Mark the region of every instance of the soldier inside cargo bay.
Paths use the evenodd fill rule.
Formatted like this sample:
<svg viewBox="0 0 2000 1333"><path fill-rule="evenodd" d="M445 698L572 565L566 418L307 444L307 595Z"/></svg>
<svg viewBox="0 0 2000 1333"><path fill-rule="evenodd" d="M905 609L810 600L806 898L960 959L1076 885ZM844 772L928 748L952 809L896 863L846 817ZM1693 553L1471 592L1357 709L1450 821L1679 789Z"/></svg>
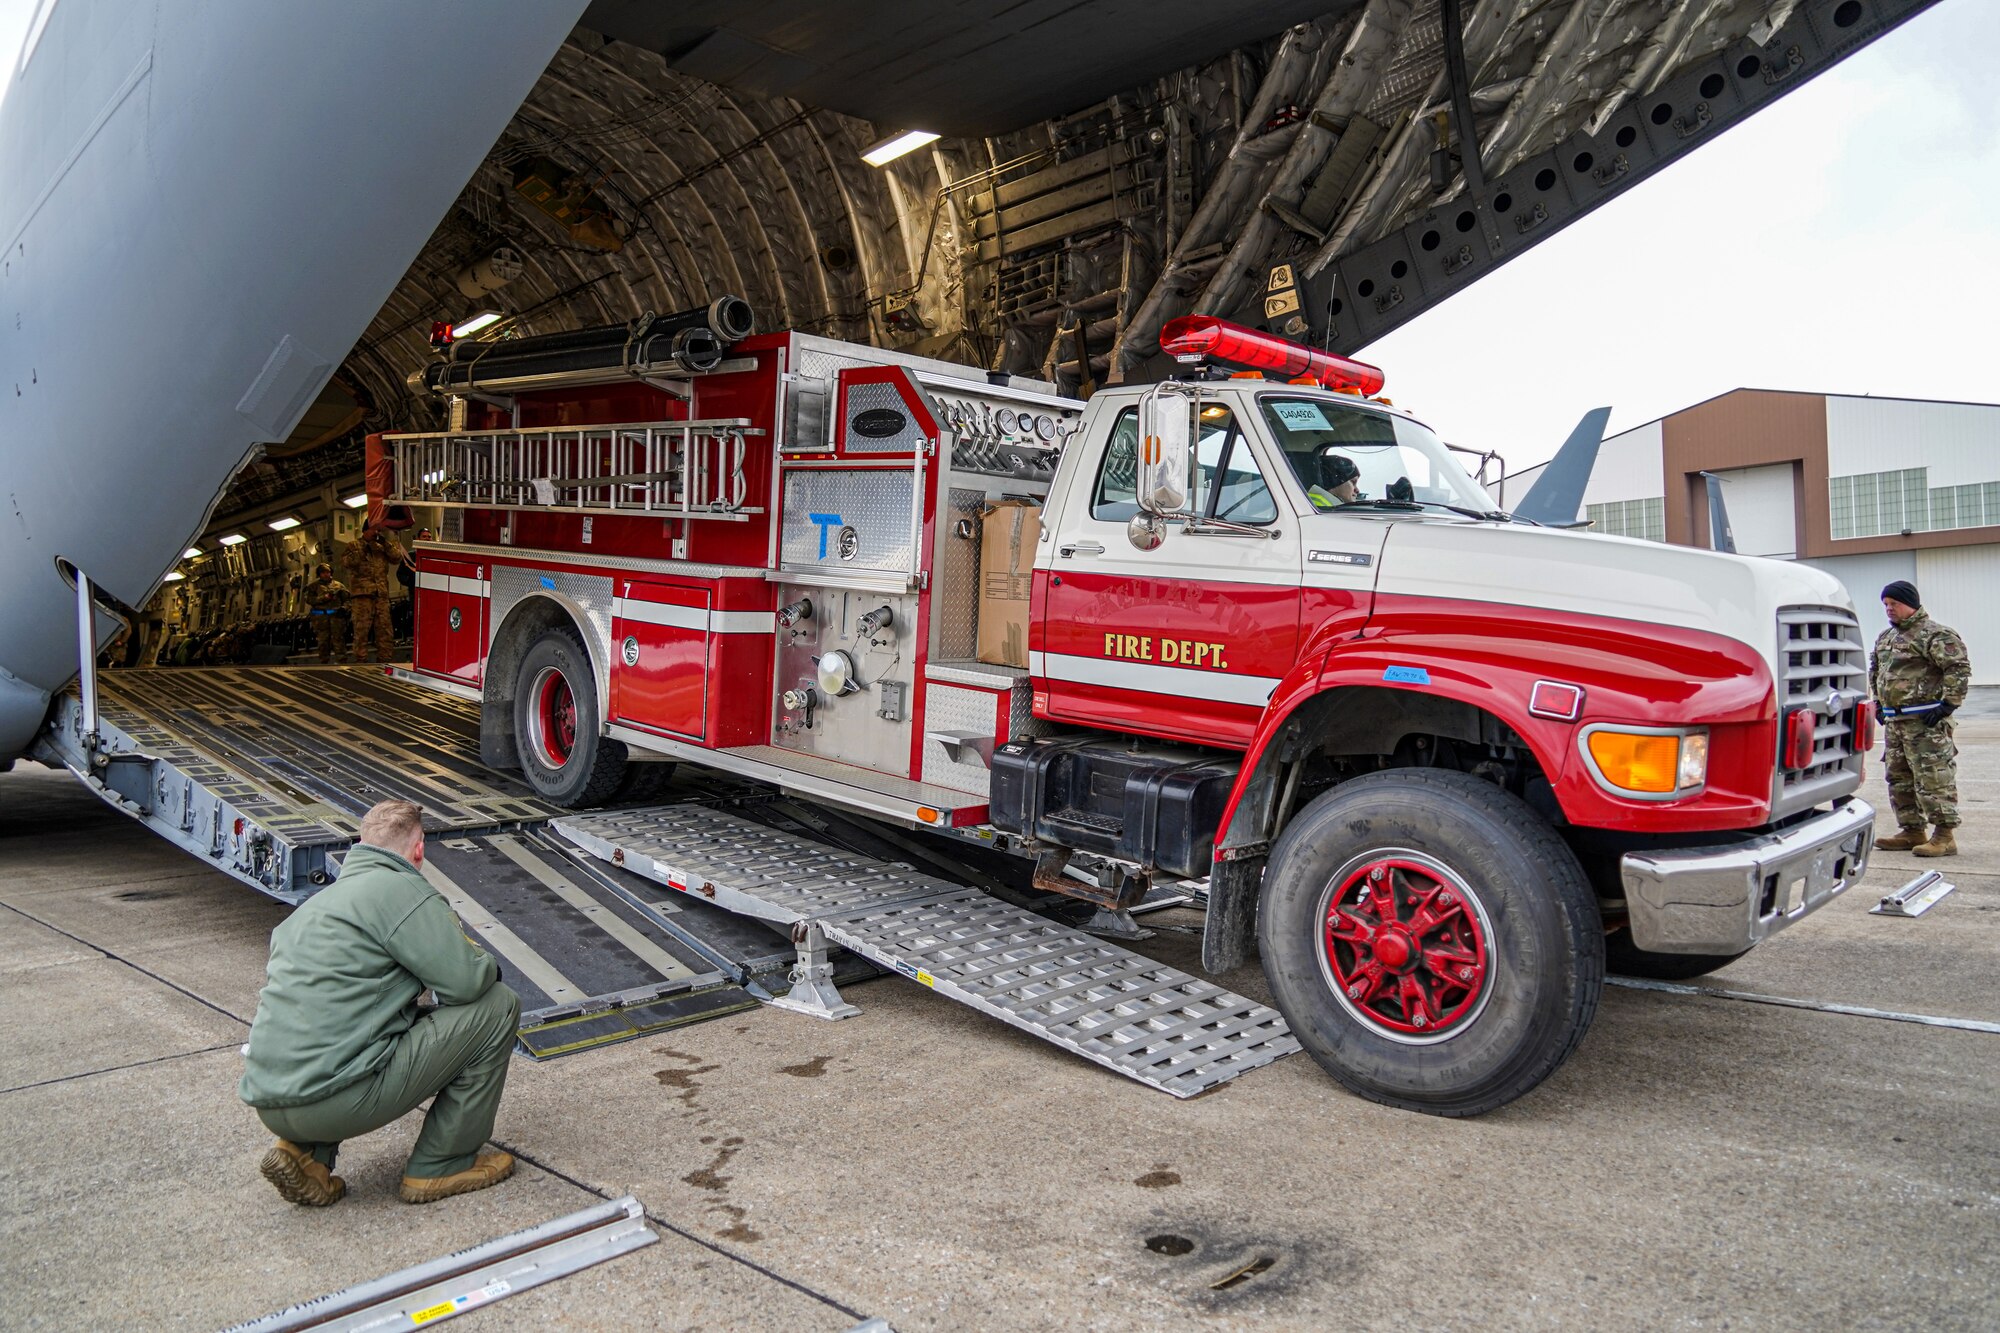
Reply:
<svg viewBox="0 0 2000 1333"><path fill-rule="evenodd" d="M1901 579L1885 586L1880 597L1891 626L1878 637L1871 660L1870 685L1884 721L1886 777L1891 803L1899 825L1898 834L1876 840L1880 850L1909 851L1922 858L1956 855L1955 832L1958 823L1954 730L1950 716L1966 699L1970 681L1969 655L1960 635L1927 615L1915 585Z"/></svg>
<svg viewBox="0 0 2000 1333"><path fill-rule="evenodd" d="M319 663L324 664L331 662L339 651L338 617L349 596L346 586L334 578L332 566L321 562L315 570L315 578L306 585L305 595L316 640ZM345 653L339 653L340 659L346 660Z"/></svg>
<svg viewBox="0 0 2000 1333"><path fill-rule="evenodd" d="M353 630L353 658L362 662L387 662L393 659L393 634L390 618L390 600L398 568L408 562L408 555L383 526L370 524L360 538L343 546L342 558L348 577L349 607Z"/></svg>

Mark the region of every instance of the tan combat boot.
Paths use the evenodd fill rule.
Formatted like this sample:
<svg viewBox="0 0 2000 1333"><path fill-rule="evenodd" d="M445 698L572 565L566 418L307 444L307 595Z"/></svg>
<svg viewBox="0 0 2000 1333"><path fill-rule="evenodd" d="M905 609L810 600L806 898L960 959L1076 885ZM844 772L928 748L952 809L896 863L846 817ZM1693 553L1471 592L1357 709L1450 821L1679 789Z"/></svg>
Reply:
<svg viewBox="0 0 2000 1333"><path fill-rule="evenodd" d="M1913 849L1913 855L1920 857L1943 857L1956 855L1955 832L1954 827L1935 826L1929 840Z"/></svg>
<svg viewBox="0 0 2000 1333"><path fill-rule="evenodd" d="M1904 826L1896 835L1879 838L1874 843L1875 850L1894 851L1909 851L1923 845L1926 840L1926 831L1922 824L1915 826Z"/></svg>
<svg viewBox="0 0 2000 1333"><path fill-rule="evenodd" d="M287 1202L308 1206L328 1206L342 1198L346 1189L343 1178L331 1174L328 1168L313 1158L309 1152L283 1139L278 1139L260 1164L260 1172L278 1191Z"/></svg>
<svg viewBox="0 0 2000 1333"><path fill-rule="evenodd" d="M515 1160L507 1151L479 1152L473 1165L467 1169L441 1177L422 1178L404 1175L399 1193L403 1202L415 1204L432 1202L455 1195L487 1188L506 1179L514 1172Z"/></svg>

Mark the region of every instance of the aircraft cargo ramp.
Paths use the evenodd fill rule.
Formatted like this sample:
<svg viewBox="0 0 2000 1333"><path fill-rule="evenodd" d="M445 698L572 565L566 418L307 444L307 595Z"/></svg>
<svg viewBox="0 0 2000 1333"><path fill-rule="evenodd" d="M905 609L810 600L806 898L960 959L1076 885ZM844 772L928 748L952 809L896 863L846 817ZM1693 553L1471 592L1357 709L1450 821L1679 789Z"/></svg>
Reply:
<svg viewBox="0 0 2000 1333"><path fill-rule="evenodd" d="M857 851L798 836L776 791L715 773L671 803L577 815L543 802L517 778L478 762L478 705L366 667L150 668L97 674L95 743L79 695L62 698L36 754L70 770L110 804L256 890L294 906L333 880L367 807L392 796L420 803L429 835L423 871L523 997L521 1044L535 1058L551 1057L767 1003L834 1018L857 1013L834 988L890 969L1053 1044L1179 1097L1201 1092L1299 1048L1276 1012L989 894L876 856L892 843ZM706 892L690 892L668 864L700 868Z"/></svg>
<svg viewBox="0 0 2000 1333"><path fill-rule="evenodd" d="M105 800L195 856L265 894L294 906L333 880L365 810L382 799L404 797L423 806L428 837L425 874L452 904L469 932L501 960L506 979L523 996L522 1043L531 1055L551 1056L753 1006L769 982L781 986L795 954L784 933L703 904L650 901L668 896L639 878L595 863L549 835L544 824L560 809L541 800L517 777L479 764L477 705L364 667L138 669L97 674L97 747L85 745L82 704L75 692L61 700L37 756L72 770ZM873 975L875 970L853 959L843 968L848 976Z"/></svg>

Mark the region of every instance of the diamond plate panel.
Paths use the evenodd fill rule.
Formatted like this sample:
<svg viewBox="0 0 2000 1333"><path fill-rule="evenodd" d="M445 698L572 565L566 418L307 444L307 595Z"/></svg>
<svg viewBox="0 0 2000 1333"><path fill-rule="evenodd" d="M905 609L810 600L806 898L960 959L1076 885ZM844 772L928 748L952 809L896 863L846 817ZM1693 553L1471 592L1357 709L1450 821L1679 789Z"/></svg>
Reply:
<svg viewBox="0 0 2000 1333"><path fill-rule="evenodd" d="M822 924L828 940L919 981L933 990L1126 1076L1182 1098L1189 1097L1301 1049L1279 1013L1211 983L970 889L951 897L896 904Z"/></svg>
<svg viewBox="0 0 2000 1333"><path fill-rule="evenodd" d="M719 905L781 923L814 922L833 943L999 1020L1176 1097L1190 1097L1300 1049L1278 1013L1209 982L972 890L894 864L872 861L708 809L684 806L562 817L552 827L590 853Z"/></svg>
<svg viewBox="0 0 2000 1333"><path fill-rule="evenodd" d="M865 383L846 387L847 418L844 432L843 449L847 454L915 453L928 438L907 407L893 383ZM891 437L875 438L860 434L854 428L855 418L869 411L889 411L905 419L905 428Z"/></svg>
<svg viewBox="0 0 2000 1333"><path fill-rule="evenodd" d="M584 615L585 623L579 627L586 634L586 646L596 673L600 700L610 699L608 670L612 615L613 585L610 577L567 572L526 569L497 564L490 569L492 585L488 625L489 642L519 602L530 596L553 594L574 604Z"/></svg>
<svg viewBox="0 0 2000 1333"><path fill-rule="evenodd" d="M1034 717L1032 710L1032 687L1030 679L1024 676L1015 681L1009 699L1008 731L1005 740L1011 741L1054 734L1057 729L1054 724Z"/></svg>
<svg viewBox="0 0 2000 1333"><path fill-rule="evenodd" d="M795 340L796 363L790 367L794 377L787 388L788 435L785 445L787 449L824 451L832 448L831 416L838 371L852 367L881 364L882 360L866 361L812 341Z"/></svg>
<svg viewBox="0 0 2000 1333"><path fill-rule="evenodd" d="M781 563L790 568L906 572L912 569L914 473L908 469L793 469L785 474L781 547ZM839 538L842 527L852 528L858 537L858 549L853 559L841 559ZM816 522L812 515L821 515L827 522Z"/></svg>
<svg viewBox="0 0 2000 1333"><path fill-rule="evenodd" d="M990 796L991 771L975 757L956 762L943 743L932 737L931 732L948 732L993 738L1000 705L999 695L931 682L925 694L922 781L983 797Z"/></svg>
<svg viewBox="0 0 2000 1333"><path fill-rule="evenodd" d="M977 605L981 542L979 523L985 492L967 488L950 488L945 514L941 514L936 528L938 549L931 607L932 622L937 636L934 657L950 660L972 659L977 651ZM960 522L971 522L971 537L961 537L956 531Z"/></svg>
<svg viewBox="0 0 2000 1333"><path fill-rule="evenodd" d="M835 849L703 807L684 805L564 817L554 822L556 831L591 853L682 892L699 895L733 911L784 924L959 891L959 886L918 872L904 863L888 863Z"/></svg>

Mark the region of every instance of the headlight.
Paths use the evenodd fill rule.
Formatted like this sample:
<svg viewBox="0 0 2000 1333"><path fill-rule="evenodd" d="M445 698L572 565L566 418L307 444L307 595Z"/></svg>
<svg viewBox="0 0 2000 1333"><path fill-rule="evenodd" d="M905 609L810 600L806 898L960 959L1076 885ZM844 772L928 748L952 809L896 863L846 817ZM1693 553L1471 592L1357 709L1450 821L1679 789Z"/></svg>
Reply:
<svg viewBox="0 0 2000 1333"><path fill-rule="evenodd" d="M1708 734L1703 732L1682 736L1681 741L1678 768L1678 789L1699 787L1705 784L1708 759Z"/></svg>
<svg viewBox="0 0 2000 1333"><path fill-rule="evenodd" d="M1708 754L1708 736L1705 731L1677 732L1606 727L1592 727L1585 737L1585 755L1601 784L1618 792L1660 799L1705 785Z"/></svg>

